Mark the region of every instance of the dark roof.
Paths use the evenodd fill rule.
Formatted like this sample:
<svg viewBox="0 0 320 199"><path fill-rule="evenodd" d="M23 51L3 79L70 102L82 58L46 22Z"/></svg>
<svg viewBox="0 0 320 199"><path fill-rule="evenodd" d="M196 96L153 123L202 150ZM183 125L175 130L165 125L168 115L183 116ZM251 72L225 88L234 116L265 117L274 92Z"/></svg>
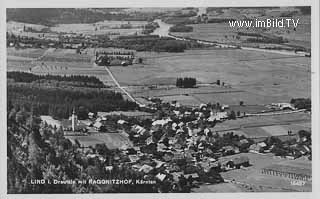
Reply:
<svg viewBox="0 0 320 199"><path fill-rule="evenodd" d="M242 164L246 162L249 162L249 158L246 156L241 156L236 158L233 160L233 161L234 164L239 165L237 164Z"/></svg>

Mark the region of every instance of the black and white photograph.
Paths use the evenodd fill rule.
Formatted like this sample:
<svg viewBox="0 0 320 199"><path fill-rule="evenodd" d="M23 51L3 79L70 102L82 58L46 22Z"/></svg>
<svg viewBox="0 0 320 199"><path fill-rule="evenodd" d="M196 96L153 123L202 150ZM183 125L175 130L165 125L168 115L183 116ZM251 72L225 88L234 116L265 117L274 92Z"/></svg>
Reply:
<svg viewBox="0 0 320 199"><path fill-rule="evenodd" d="M163 193L261 193L300 192L311 193L318 188L312 185L314 179L313 158L313 145L319 145L319 140L312 140L320 118L313 119L319 110L313 107L319 100L313 97L315 88L312 80L319 71L312 66L313 56L319 57L310 46L315 47L312 37L313 24L311 4L303 5L271 6L222 6L202 5L178 6L168 3L163 6L128 6L78 7L78 5L50 7L5 7L5 43L1 44L5 49L5 99L6 129L2 129L6 140L5 176L2 180L8 195L21 194L99 194L148 193L158 194Z"/></svg>

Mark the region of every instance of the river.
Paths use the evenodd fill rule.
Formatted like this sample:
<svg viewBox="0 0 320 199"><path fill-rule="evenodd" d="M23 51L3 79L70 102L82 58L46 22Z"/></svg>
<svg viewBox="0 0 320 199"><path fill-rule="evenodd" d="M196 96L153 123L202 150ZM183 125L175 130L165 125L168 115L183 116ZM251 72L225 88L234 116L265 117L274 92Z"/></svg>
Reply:
<svg viewBox="0 0 320 199"><path fill-rule="evenodd" d="M173 38L177 40L182 40L189 41L191 40L187 38L174 36L170 34L169 29L174 25L163 22L161 19L157 19L153 21L159 23L159 27L155 29L153 33L151 34L158 35L161 37L169 37ZM284 55L299 56L303 57L307 55L307 53L305 52L296 53L296 52L288 50L281 50L267 49L248 47L241 47L242 50L249 50L262 52L271 53L275 53ZM199 43L208 45L212 45L216 46L220 48L240 48L237 46L231 45L223 43L219 43L211 41L197 40L195 40ZM200 7L199 10L198 14L203 12L203 8L200 13Z"/></svg>
<svg viewBox="0 0 320 199"><path fill-rule="evenodd" d="M170 27L174 26L172 24L168 24L164 22L160 19L157 19L153 21L159 24L159 27L158 28L154 30L153 34L158 35L161 37L165 36L169 37L168 36L170 37L169 32Z"/></svg>

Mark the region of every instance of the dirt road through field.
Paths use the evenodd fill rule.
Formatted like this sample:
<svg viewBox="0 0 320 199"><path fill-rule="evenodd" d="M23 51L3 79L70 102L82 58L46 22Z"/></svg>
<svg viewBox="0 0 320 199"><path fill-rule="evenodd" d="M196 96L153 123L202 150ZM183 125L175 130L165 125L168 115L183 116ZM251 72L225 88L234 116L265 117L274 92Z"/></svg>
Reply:
<svg viewBox="0 0 320 199"><path fill-rule="evenodd" d="M121 86L112 73L108 67L106 66L105 68L111 78L119 89L129 97L129 99L130 99L134 102L140 106L145 106L139 102L129 93L122 87Z"/></svg>

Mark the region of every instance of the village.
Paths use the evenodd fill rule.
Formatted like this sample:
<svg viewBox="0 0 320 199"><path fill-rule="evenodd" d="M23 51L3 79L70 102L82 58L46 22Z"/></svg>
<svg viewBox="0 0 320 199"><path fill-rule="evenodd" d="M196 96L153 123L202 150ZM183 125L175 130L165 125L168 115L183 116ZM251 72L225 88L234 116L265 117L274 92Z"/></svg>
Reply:
<svg viewBox="0 0 320 199"><path fill-rule="evenodd" d="M242 179L235 181L235 177L230 178L230 173L237 170L247 172L251 168L260 175L269 178L273 176L284 179L288 183L271 188L263 183L259 182L261 192L266 187L272 190L290 187L294 190L290 183L296 182L310 185L311 179L311 135L308 128L301 127L300 131L289 126L287 133L279 128L273 128L274 135L255 137L245 134L241 134L237 131L218 132L214 129L225 122L235 120L242 120L247 117L265 117L263 116L246 116L242 114L234 115L230 111L228 105L210 104L202 104L198 108L183 107L176 102L168 103L163 103L153 103L153 108L158 110L154 113L141 111L117 112L99 112L95 114L90 112L87 120L78 120L75 110L68 120L60 121L65 137L75 145L89 158L98 158L108 171L112 171L114 166L128 166L137 171L145 174L145 179L155 179L159 184L169 180L177 190L184 191L194 189L202 185L208 186L223 183L236 183L240 184L250 191L257 191L255 183L249 184L250 180ZM290 103L272 104L273 110L279 114L297 114L302 113ZM107 149L118 151L112 159L100 154L96 148L105 145ZM269 164L259 164L260 158L262 162L269 160ZM180 183L184 184L185 180L188 186L184 187ZM308 190L304 185L302 190ZM46 118L42 118L47 125ZM302 186L295 186L300 190Z"/></svg>
<svg viewBox="0 0 320 199"><path fill-rule="evenodd" d="M6 34L7 64L8 169L8 193L175 193L238 192L308 192L312 190L311 91L310 15L308 8L192 8L140 9L48 9L52 15L34 10L44 17L29 17L30 11L22 9L9 9ZM299 16L303 21L301 28L277 31L267 30L230 29L227 21L245 17L252 19L274 16L283 18L288 15ZM37 178L58 183L53 185L45 183L37 185L30 182Z"/></svg>

